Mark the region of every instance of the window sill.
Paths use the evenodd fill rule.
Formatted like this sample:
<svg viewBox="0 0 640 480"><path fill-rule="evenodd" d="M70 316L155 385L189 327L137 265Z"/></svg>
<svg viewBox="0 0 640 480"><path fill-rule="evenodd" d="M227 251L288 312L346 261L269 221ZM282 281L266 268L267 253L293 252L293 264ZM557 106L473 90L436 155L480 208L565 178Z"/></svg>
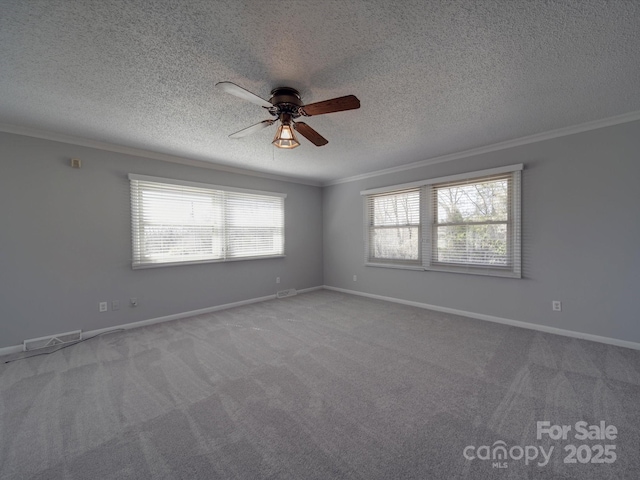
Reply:
<svg viewBox="0 0 640 480"><path fill-rule="evenodd" d="M366 262L364 266L371 267L375 267L407 270L420 271L428 271L452 273L486 276L490 276L504 278L522 278L522 274L507 270L496 269L477 267L436 266L426 266L396 264L380 263Z"/></svg>
<svg viewBox="0 0 640 480"><path fill-rule="evenodd" d="M500 277L505 278L521 278L521 273L505 269L476 267L458 266L449 265L443 266L432 265L424 267L425 271L435 271L451 273L455 273L475 275Z"/></svg>
<svg viewBox="0 0 640 480"><path fill-rule="evenodd" d="M400 269L408 270L423 271L424 267L417 265L405 265L401 264L381 263L366 262L364 266L385 268Z"/></svg>
<svg viewBox="0 0 640 480"><path fill-rule="evenodd" d="M167 262L157 263L150 263L132 264L132 270L145 269L167 267L188 265L192 265L216 263L224 263L251 260L271 259L278 258L285 258L287 255L271 255L269 256L262 256L244 257L225 259L198 260L188 261Z"/></svg>

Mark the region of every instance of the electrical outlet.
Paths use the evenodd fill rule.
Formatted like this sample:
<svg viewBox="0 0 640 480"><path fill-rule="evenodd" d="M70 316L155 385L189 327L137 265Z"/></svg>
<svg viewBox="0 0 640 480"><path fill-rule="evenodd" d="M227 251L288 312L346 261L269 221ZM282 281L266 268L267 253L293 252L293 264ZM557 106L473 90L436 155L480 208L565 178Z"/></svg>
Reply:
<svg viewBox="0 0 640 480"><path fill-rule="evenodd" d="M357 281L357 275L353 275L353 280L354 282Z"/></svg>
<svg viewBox="0 0 640 480"><path fill-rule="evenodd" d="M280 284L280 277L276 277L276 283L279 284Z"/></svg>
<svg viewBox="0 0 640 480"><path fill-rule="evenodd" d="M138 305L138 299L136 298L130 298L130 307L137 307Z"/></svg>
<svg viewBox="0 0 640 480"><path fill-rule="evenodd" d="M99 302L99 312L107 312L108 310L108 303L106 302Z"/></svg>
<svg viewBox="0 0 640 480"><path fill-rule="evenodd" d="M120 304L119 300L114 300L111 302L112 310L113 311L115 311L120 309Z"/></svg>
<svg viewBox="0 0 640 480"><path fill-rule="evenodd" d="M552 310L555 311L562 311L562 305L561 301L552 301Z"/></svg>

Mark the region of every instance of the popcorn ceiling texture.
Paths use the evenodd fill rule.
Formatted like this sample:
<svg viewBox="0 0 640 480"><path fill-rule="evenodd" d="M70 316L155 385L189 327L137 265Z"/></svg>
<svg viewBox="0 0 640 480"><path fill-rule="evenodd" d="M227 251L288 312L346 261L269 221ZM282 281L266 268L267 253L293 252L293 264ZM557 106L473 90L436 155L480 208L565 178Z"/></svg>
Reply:
<svg viewBox="0 0 640 480"><path fill-rule="evenodd" d="M198 160L321 182L415 162L521 137L640 110L640 2L583 0L542 1L520 0L400 1L195 1L157 0L152 2L71 0L3 0L0 9L0 123L59 133ZM236 141L227 135L269 117L261 108L213 89L218 81L232 81L267 99L272 88L285 85L299 89L306 103L354 93L361 101L362 109L309 118L306 122L330 141L320 149L301 138L302 146L290 152L271 147L275 126Z"/></svg>

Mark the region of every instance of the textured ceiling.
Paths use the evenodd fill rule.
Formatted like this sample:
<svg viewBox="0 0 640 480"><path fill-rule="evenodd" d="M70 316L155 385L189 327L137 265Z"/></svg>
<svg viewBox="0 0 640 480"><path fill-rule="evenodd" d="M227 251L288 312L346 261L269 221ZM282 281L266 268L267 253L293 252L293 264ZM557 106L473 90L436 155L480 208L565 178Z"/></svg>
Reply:
<svg viewBox="0 0 640 480"><path fill-rule="evenodd" d="M141 1L121 0L0 0L0 123L51 132L322 183L640 110L640 1L558 0L363 1L167 0ZM307 118L306 122L329 140L329 144L318 148L301 138L302 147L287 152L270 146L275 126L243 139L231 140L227 135L269 117L260 107L214 89L215 82L232 81L266 99L273 87L285 85L299 89L306 104L352 93L361 100L362 109Z"/></svg>

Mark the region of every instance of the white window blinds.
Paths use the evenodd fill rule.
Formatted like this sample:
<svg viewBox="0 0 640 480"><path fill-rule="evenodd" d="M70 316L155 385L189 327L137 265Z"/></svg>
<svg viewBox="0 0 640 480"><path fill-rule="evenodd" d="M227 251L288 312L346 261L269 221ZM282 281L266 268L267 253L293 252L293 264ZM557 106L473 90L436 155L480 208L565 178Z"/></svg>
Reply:
<svg viewBox="0 0 640 480"><path fill-rule="evenodd" d="M226 258L235 258L280 255L284 254L284 199L280 197L275 197L242 193L224 192L224 221L226 237Z"/></svg>
<svg viewBox="0 0 640 480"><path fill-rule="evenodd" d="M427 180L369 190L361 192L365 199L365 251L367 265L382 265L502 276L521 277L521 246L520 189L522 164Z"/></svg>
<svg viewBox="0 0 640 480"><path fill-rule="evenodd" d="M407 190L368 196L366 206L369 239L368 243L369 249L367 253L368 260L372 262L399 262L409 264L418 264L420 260L420 190L416 188Z"/></svg>
<svg viewBox="0 0 640 480"><path fill-rule="evenodd" d="M284 194L245 190L130 174L132 225L133 268L139 268L188 263L196 263L279 256L284 255Z"/></svg>
<svg viewBox="0 0 640 480"><path fill-rule="evenodd" d="M513 263L513 230L516 225L511 207L511 196L513 192L513 174L500 175L432 185L431 190L431 203L433 210L433 239L430 264L435 265L442 264L480 266L510 269Z"/></svg>

